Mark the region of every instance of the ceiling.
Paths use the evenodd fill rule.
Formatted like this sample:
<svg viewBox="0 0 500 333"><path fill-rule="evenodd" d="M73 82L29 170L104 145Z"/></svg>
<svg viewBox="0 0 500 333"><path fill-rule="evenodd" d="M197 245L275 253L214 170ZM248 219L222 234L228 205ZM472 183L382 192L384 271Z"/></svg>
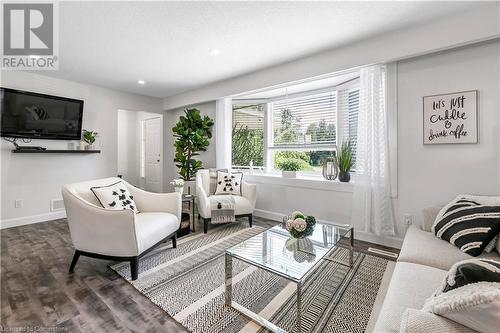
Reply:
<svg viewBox="0 0 500 333"><path fill-rule="evenodd" d="M124 91L163 98L198 88L205 85L282 63L396 29L424 22L478 6L475 2L60 2L59 54L60 66L58 71L45 71L45 75L102 86ZM212 48L221 52L215 56L209 53ZM138 85L137 80L145 80L145 85Z"/></svg>

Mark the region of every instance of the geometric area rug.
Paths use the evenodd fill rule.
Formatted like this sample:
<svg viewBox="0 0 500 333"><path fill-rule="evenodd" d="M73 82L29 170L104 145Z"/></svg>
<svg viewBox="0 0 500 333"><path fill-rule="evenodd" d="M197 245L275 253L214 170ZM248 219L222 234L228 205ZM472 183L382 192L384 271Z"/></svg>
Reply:
<svg viewBox="0 0 500 333"><path fill-rule="evenodd" d="M139 279L130 281L130 268L127 262L112 264L111 268L128 281L140 292L165 311L190 331L195 333L246 332L257 332L262 333L267 331L233 309L224 306L224 250L266 230L258 226L249 228L239 222L214 229L208 234L196 234L179 239L177 249L172 249L170 242L157 248L139 260ZM352 269L331 261L323 260L314 274L303 283L302 306L302 321L301 332L364 332L366 328L388 261L382 258L355 252L354 265ZM296 285L282 278L237 260L233 258L233 300L256 313L260 314L288 332L296 332L295 321L296 316L295 295ZM348 262L348 250L339 248L335 254L338 261Z"/></svg>

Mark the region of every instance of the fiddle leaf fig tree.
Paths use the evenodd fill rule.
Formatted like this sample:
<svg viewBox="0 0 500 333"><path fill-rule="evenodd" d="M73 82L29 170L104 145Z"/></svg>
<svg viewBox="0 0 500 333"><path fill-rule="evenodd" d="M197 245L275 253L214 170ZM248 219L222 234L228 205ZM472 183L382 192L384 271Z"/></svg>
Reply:
<svg viewBox="0 0 500 333"><path fill-rule="evenodd" d="M174 161L179 169L179 173L182 179L186 181L192 180L197 171L202 168L202 162L192 157L198 156L200 151L206 151L212 136L212 128L215 122L209 116L201 116L199 109L192 108L183 110L185 115L181 116L178 122L172 129L176 138L175 145L175 156Z"/></svg>

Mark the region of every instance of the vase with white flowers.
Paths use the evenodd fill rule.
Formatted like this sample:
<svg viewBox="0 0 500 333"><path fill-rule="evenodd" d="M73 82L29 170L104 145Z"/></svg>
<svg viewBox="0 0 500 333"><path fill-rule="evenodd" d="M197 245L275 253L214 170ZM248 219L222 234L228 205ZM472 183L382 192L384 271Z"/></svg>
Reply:
<svg viewBox="0 0 500 333"><path fill-rule="evenodd" d="M180 193L182 196L183 192L184 184L184 180L182 179L174 179L169 183L174 186L174 188L175 192Z"/></svg>
<svg viewBox="0 0 500 333"><path fill-rule="evenodd" d="M297 238L302 238L307 237L312 235L316 221L315 216L307 216L299 211L294 211L293 213L283 218L283 227L289 232L292 237Z"/></svg>

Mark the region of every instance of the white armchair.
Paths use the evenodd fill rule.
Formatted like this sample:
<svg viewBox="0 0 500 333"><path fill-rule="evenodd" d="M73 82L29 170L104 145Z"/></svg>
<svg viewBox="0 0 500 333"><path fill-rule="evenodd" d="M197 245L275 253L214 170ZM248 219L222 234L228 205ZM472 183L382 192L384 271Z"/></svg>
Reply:
<svg viewBox="0 0 500 333"><path fill-rule="evenodd" d="M215 195L210 195L210 174L208 169L198 170L196 174L196 193L198 200L197 205L199 214L204 222L204 233L207 233L209 224L211 220L211 206L210 201L221 196ZM250 227L252 227L252 215L255 208L256 200L256 185L242 181L241 187L242 191L242 196L234 196L235 202L235 213L236 217L248 217Z"/></svg>
<svg viewBox="0 0 500 333"><path fill-rule="evenodd" d="M130 261L132 281L138 278L138 259L159 244L171 238L173 247L176 248L176 233L179 228L180 222L182 201L179 193L153 193L142 190L131 185L119 178L102 179L66 185L62 189L62 193L67 215L70 232L75 251L69 272L72 273L80 255L101 259L121 261ZM135 214L132 210L109 210L101 207L91 188L97 186L106 186L117 182L122 181L132 196L140 213Z"/></svg>

